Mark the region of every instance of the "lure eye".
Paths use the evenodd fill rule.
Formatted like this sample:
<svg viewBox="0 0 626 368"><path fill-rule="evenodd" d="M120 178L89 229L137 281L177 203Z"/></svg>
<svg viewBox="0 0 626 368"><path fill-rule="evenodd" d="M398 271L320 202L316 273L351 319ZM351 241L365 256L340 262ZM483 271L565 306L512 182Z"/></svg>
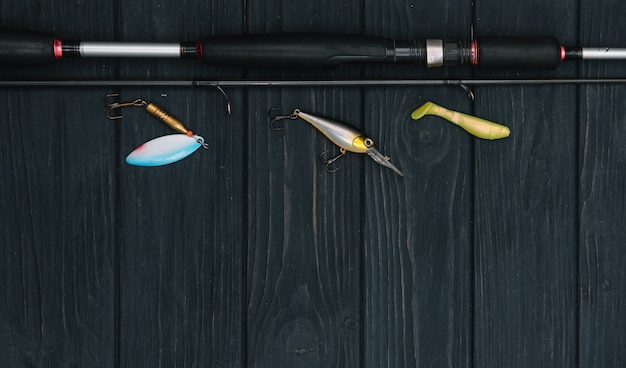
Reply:
<svg viewBox="0 0 626 368"><path fill-rule="evenodd" d="M363 141L364 143L364 145L368 148L370 148L375 145L374 144L373 140L371 138L367 138Z"/></svg>

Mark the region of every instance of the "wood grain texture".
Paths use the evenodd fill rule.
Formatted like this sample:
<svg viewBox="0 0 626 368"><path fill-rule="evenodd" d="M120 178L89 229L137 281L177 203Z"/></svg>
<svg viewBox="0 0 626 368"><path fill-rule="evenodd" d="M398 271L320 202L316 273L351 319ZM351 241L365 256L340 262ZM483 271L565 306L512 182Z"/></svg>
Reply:
<svg viewBox="0 0 626 368"><path fill-rule="evenodd" d="M3 226L1 231L3 290L0 302L2 325L0 349L0 365L8 367L78 365L86 367L112 367L115 355L114 302L115 221L114 200L114 138L111 127L92 117L101 114L101 91L64 91L63 95L52 91L4 89L0 93L4 108L3 131L0 140L1 153L0 200Z"/></svg>
<svg viewBox="0 0 626 368"><path fill-rule="evenodd" d="M580 114L579 141L580 179L579 202L580 223L579 240L580 362L580 366L626 366L626 331L623 327L626 323L626 312L623 307L626 302L626 273L624 266L626 259L626 232L624 228L626 201L626 157L624 121L625 112L624 105L625 91L623 87L587 86L580 89ZM580 26L581 41L585 44L608 45L624 44L625 27L619 15L626 11L625 3L607 0L602 7L595 7L593 3L584 2L580 9L582 19ZM582 66L583 75L591 77L600 76L605 77L620 76L626 74L626 68L620 63L589 62Z"/></svg>
<svg viewBox="0 0 626 368"><path fill-rule="evenodd" d="M227 88L234 114L227 115L224 97L215 89L167 88L0 88L3 130L0 134L0 283L0 367L126 367L149 366L220 367L613 367L626 365L625 294L625 209L624 86L508 86L475 88L475 103L456 87ZM555 35L566 45L624 46L623 3L617 0L599 3L586 0L513 2L492 0L427 2L394 0L302 1L298 0L183 2L117 0L98 2L8 0L0 5L0 25L49 31L65 39L178 42L215 34L316 31L380 35L397 39L439 38L468 39L472 22L477 35ZM190 60L64 60L52 67L0 68L0 78L153 79L325 79L515 77L624 77L626 69L621 62L568 63L555 71L480 71L465 67L428 69L408 66L348 66L322 71L262 70L207 66ZM120 92L120 100L144 99L158 104L205 138L210 146L171 166L147 169L128 166L123 158L142 142L172 132L140 108L123 109L124 119L114 122L105 119L102 98L108 92ZM338 172L327 174L318 154L338 148L301 119L280 121L281 131L270 130L266 112L274 106L289 114L295 108L351 123L366 132L406 175L402 179L364 155L349 154L337 161ZM509 125L512 136L502 141L481 141L436 116L411 121L410 112L427 101Z"/></svg>
<svg viewBox="0 0 626 368"><path fill-rule="evenodd" d="M207 150L202 149L175 165L155 168L141 168L123 164L120 168L122 213L120 296L121 308L120 334L122 366L145 365L239 366L241 362L242 234L242 194L240 136L241 115L227 116L221 96L210 90L171 90L156 95L150 91L127 89L121 95L132 99L140 96L157 104L184 121L188 127L204 137L209 146ZM121 158L141 143L158 136L173 132L143 111L127 111L122 122ZM144 354L146 350L160 353Z"/></svg>
<svg viewBox="0 0 626 368"><path fill-rule="evenodd" d="M249 190L248 239L248 328L248 367L336 367L361 365L360 332L362 230L361 226L362 196L361 169L366 155L348 154L337 162L340 168L336 173L328 173L318 157L326 149L330 158L339 150L319 132L302 120L287 120L279 123L285 130L273 131L268 126L267 110L275 106L288 115L294 108L361 126L359 89L307 88L285 88L249 91L248 133L248 186ZM325 31L355 32L360 26L360 5L358 1L287 2L250 2L248 27L250 32ZM349 67L338 70L307 72L251 71L249 77L316 78L353 78L358 69Z"/></svg>
<svg viewBox="0 0 626 368"><path fill-rule="evenodd" d="M3 108L0 142L0 216L3 225L0 231L0 259L2 264L0 302L0 367L56 367L60 366L113 367L115 360L115 171L115 143L114 128L101 120L103 90L7 88L0 90L0 102ZM112 3L102 2L87 9L61 2L54 4L47 2L7 2L0 4L0 23L4 27L20 27L57 32L61 36L81 31L88 22L92 27L84 31L87 36L111 36L113 27L107 23ZM0 68L0 79L48 77L52 76L109 77L109 73L94 63L86 63L78 70L72 70L73 63L65 63L51 67L31 68ZM81 20L74 18L79 13Z"/></svg>
<svg viewBox="0 0 626 368"><path fill-rule="evenodd" d="M209 147L173 165L154 168L139 168L120 162L121 209L120 262L120 366L175 366L238 367L242 365L243 347L245 343L242 339L244 252L244 202L242 138L243 104L240 91L228 91L234 110L233 115L227 115L225 98L215 89L165 88L139 89L120 89L120 102L139 98L153 102L180 120L190 129L204 138ZM243 15L241 2L181 2L154 1L150 2L122 1L120 5L120 39L164 41L197 40L216 31L222 33L241 32ZM191 60L130 60L121 64L119 72L122 78L143 78L152 79L220 77L220 70ZM174 132L139 107L123 110L120 132L120 161L138 145L153 138Z"/></svg>
<svg viewBox="0 0 626 368"><path fill-rule="evenodd" d="M332 174L325 171L324 165L319 162L318 155L326 149L331 154L337 149L317 131L302 120L284 122L284 131L273 131L268 127L266 109L250 111L249 196L248 318L249 366L349 366L359 364L360 298L361 211L359 173L364 157L356 154L346 156L339 161L340 170ZM356 107L344 99L343 95L325 89L249 93L252 106L273 106L277 101L287 106L347 120L354 117Z"/></svg>
<svg viewBox="0 0 626 368"><path fill-rule="evenodd" d="M380 151L390 156L406 175L403 179L376 165L367 165L365 169L365 292L365 360L368 367L416 366L421 367L447 367L468 366L471 361L471 220L471 138L463 131L437 117L426 117L418 121L411 120L410 113L426 101L431 101L453 109L470 112L470 100L461 88L401 88L390 87L365 90L365 126L370 135L375 138ZM398 1L378 2L369 0L365 5L366 33L380 34L397 39L421 39L432 37L466 38L470 27L469 4L456 1L425 3ZM463 73L466 69L449 70L412 67L399 69L372 67L377 78L439 78ZM456 22L441 22L442 18L453 18Z"/></svg>
<svg viewBox="0 0 626 368"><path fill-rule="evenodd" d="M570 86L512 86L477 89L476 115L497 121L510 127L511 137L499 142L479 142L476 147L475 226L476 258L475 287L475 367L574 366L576 361L577 316L576 301L576 216L577 176L575 159L576 125L576 89ZM477 34L500 35L564 35L575 33L576 23L575 2L543 3L539 10L538 2L508 3L480 0L477 10ZM552 77L572 75L572 66L565 65L556 72L524 72L524 76ZM515 76L514 72L492 72L479 75Z"/></svg>

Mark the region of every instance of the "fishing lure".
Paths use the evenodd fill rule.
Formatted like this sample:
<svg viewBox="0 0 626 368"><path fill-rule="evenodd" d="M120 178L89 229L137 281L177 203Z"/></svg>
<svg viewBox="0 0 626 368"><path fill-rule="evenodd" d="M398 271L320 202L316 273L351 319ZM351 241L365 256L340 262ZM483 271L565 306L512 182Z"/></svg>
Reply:
<svg viewBox="0 0 626 368"><path fill-rule="evenodd" d="M141 145L131 152L125 159L128 164L139 166L160 166L170 164L179 161L195 152L198 148L202 147L208 150L208 145L201 136L195 134L184 126L184 124L153 103L149 103L141 99L137 99L131 102L117 103L108 103L106 114L110 120L121 119L122 115L111 115L111 110L127 106L144 107L147 112L158 119L171 128L180 133L158 137L147 142ZM114 97L118 94L111 94L106 97Z"/></svg>
<svg viewBox="0 0 626 368"><path fill-rule="evenodd" d="M190 136L183 134L173 134L155 138L141 145L131 152L126 158L126 163L137 166L160 166L176 162L190 155L199 148L205 145L203 138L195 135Z"/></svg>
<svg viewBox="0 0 626 368"><path fill-rule="evenodd" d="M400 176L405 176L399 169L390 162L390 157L382 155L375 147L373 139L369 137L355 127L346 123L304 112L296 108L291 115L276 116L271 119L270 126L275 130L279 130L272 124L278 120L289 119L295 120L299 118L310 124L328 138L332 142L340 148L340 154L333 158L323 161L326 166L327 171L332 172L338 169L328 169L331 164L348 152L361 153L365 153L377 163L391 169Z"/></svg>
<svg viewBox="0 0 626 368"><path fill-rule="evenodd" d="M457 125L473 135L480 138L490 140L505 138L510 135L510 128L481 118L450 110L431 102L427 102L412 112L411 117L415 121L426 115L434 115L445 119Z"/></svg>

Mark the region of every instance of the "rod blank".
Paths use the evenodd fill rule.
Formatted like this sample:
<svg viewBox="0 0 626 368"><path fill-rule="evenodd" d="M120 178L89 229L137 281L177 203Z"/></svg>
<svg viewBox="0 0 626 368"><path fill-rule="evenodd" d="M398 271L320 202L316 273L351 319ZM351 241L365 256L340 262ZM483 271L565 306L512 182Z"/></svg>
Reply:
<svg viewBox="0 0 626 368"><path fill-rule="evenodd" d="M358 87L381 86L481 86L516 85L565 85L626 84L626 78L572 78L570 79L445 79L405 80L395 79L373 80L26 80L0 81L0 87L215 87L230 87L237 88L260 87Z"/></svg>

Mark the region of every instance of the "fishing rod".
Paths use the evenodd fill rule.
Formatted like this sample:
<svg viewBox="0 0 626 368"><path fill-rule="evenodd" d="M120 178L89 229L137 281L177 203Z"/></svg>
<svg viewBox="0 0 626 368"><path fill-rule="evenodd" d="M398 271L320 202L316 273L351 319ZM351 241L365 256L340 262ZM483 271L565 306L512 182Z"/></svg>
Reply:
<svg viewBox="0 0 626 368"><path fill-rule="evenodd" d="M487 69L556 69L564 60L622 60L626 59L626 48L594 47L564 47L555 37L479 37L473 40L463 41L436 39L414 40L397 40L376 36L324 33L294 33L248 34L205 37L198 41L187 41L175 43L119 42L63 40L49 33L29 30L0 28L0 65L8 66L47 65L66 58L90 58L95 57L176 58L197 59L209 64L245 67L300 68L323 68L355 63L413 64L434 67L468 64Z"/></svg>
<svg viewBox="0 0 626 368"><path fill-rule="evenodd" d="M79 80L0 80L0 87L213 87L236 88L259 87L341 87L396 86L478 86L535 85L575 85L598 84L626 84L626 78L572 78L550 79L473 79L378 79L366 80L190 80Z"/></svg>

